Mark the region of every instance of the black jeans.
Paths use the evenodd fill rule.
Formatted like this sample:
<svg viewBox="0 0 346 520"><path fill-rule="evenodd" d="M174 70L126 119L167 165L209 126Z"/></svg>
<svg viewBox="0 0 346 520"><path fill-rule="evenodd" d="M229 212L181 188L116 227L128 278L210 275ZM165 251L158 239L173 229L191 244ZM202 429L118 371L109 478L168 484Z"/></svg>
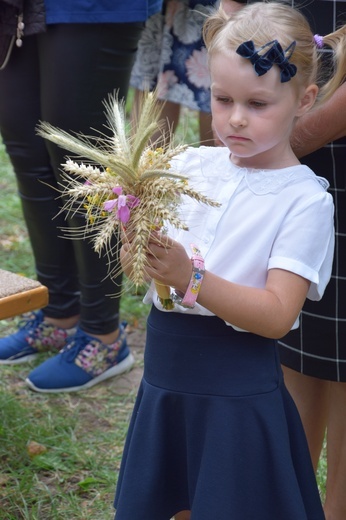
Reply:
<svg viewBox="0 0 346 520"><path fill-rule="evenodd" d="M24 38L22 48L14 48L7 67L0 74L0 131L15 172L24 215L34 255L38 280L49 288L49 304L43 311L48 317L65 318L80 313L80 325L83 330L92 334L105 334L117 329L119 317L119 297L109 297L120 291L121 276L115 283L108 276L107 259L95 253L90 240L71 240L63 237L62 227L82 225L81 217L68 217L60 212L62 201L57 190L61 181L60 168L68 152L34 134L38 121L46 121L67 131L79 132L89 135L95 134L94 128L106 133L103 101L111 93L118 91L120 97L127 97L129 79L143 23L128 23L124 24L61 24L48 26L46 33Z"/></svg>

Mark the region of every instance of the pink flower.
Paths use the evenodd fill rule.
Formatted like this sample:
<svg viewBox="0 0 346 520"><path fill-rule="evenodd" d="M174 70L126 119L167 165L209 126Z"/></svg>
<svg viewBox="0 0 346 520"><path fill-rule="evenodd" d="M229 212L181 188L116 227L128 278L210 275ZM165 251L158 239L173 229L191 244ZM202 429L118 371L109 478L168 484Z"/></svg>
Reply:
<svg viewBox="0 0 346 520"><path fill-rule="evenodd" d="M201 51L194 51L190 57L186 62L187 75L190 82L197 87L206 89L210 87L210 76L207 63L207 52L205 48L202 48Z"/></svg>
<svg viewBox="0 0 346 520"><path fill-rule="evenodd" d="M162 73L161 72L158 79L157 92L158 99L164 99L169 89L173 87L178 81L178 79L174 72L175 71L166 71Z"/></svg>
<svg viewBox="0 0 346 520"><path fill-rule="evenodd" d="M114 194L118 195L118 197L107 201L103 203L104 210L109 212L116 211L116 216L123 224L127 223L130 217L130 210L136 207L141 202L138 198L132 195L122 195L123 188L119 186L112 189Z"/></svg>

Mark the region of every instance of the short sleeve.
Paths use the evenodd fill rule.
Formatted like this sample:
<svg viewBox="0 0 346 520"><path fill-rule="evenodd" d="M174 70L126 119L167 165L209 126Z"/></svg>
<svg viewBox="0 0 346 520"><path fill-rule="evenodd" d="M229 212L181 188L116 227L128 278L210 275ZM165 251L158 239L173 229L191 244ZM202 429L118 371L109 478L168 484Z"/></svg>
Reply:
<svg viewBox="0 0 346 520"><path fill-rule="evenodd" d="M288 213L287 217L282 223L275 240L269 260L268 269L279 268L293 272L311 281L310 288L307 297L311 300L320 300L329 281L331 274L334 250L334 206L332 196L324 191L320 191L310 198L304 199Z"/></svg>

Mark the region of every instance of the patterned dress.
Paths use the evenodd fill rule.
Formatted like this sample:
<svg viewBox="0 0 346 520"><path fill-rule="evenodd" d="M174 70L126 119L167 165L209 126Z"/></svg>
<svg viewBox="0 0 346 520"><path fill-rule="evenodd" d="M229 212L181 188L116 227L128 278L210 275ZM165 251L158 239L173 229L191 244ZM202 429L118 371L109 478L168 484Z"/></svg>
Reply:
<svg viewBox="0 0 346 520"><path fill-rule="evenodd" d="M332 143L308 156L303 158L302 162L314 170L316 174L327 178L330 184L330 193L334 196L335 210L336 245L332 277L324 295L320 302L307 301L303 309L300 328L290 333L282 341L280 347L280 355L283 364L295 370L310 376L333 381L346 382L346 137ZM346 23L346 1L314 0L307 7L302 9L303 13L308 17L315 33L322 35L330 33L337 27Z"/></svg>
<svg viewBox="0 0 346 520"><path fill-rule="evenodd" d="M207 63L207 55L202 36L202 29L206 16L211 12L217 0L168 0L164 2L163 11L151 17L147 22L140 41L137 55L131 78L131 86L141 90L151 90L158 87L158 98L186 106L191 109L210 113L210 78Z"/></svg>

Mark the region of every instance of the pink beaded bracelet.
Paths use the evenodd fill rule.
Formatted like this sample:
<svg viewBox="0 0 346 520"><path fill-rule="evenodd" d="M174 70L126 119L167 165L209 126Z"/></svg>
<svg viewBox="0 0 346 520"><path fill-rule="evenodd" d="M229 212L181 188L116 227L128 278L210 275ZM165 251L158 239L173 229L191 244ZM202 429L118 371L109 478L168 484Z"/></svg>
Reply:
<svg viewBox="0 0 346 520"><path fill-rule="evenodd" d="M194 308L200 290L204 275L205 269L204 260L198 247L191 243L191 249L193 254L191 258L192 266L192 273L190 281L187 289L185 295L181 298L176 292L172 296L173 301L184 307L189 308Z"/></svg>

